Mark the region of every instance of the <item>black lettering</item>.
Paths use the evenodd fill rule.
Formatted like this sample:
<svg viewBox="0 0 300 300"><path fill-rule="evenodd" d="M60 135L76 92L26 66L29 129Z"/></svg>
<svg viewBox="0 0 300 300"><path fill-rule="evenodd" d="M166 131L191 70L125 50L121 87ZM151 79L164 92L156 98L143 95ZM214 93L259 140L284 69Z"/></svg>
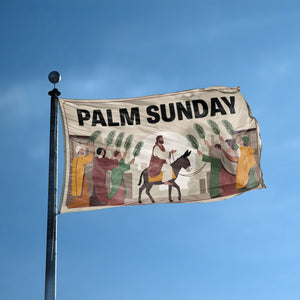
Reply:
<svg viewBox="0 0 300 300"><path fill-rule="evenodd" d="M160 105L161 110L161 114L163 121L168 122L170 122L174 120L175 119L175 115L174 104L172 103L169 104L170 113L170 117L167 116L166 107L165 103Z"/></svg>
<svg viewBox="0 0 300 300"><path fill-rule="evenodd" d="M118 122L114 122L113 119L112 115L112 111L109 109L108 111L107 109L107 114L108 126L119 126L120 124Z"/></svg>
<svg viewBox="0 0 300 300"><path fill-rule="evenodd" d="M177 102L176 104L178 117L178 120L183 120L183 113L187 119L192 119L192 112L191 108L190 101L186 101L186 106L185 108L181 102Z"/></svg>
<svg viewBox="0 0 300 300"><path fill-rule="evenodd" d="M234 108L235 102L235 98L234 96L230 96L230 101L227 101L229 100L225 97L221 97L221 98L226 105L227 105L230 110L231 115L232 114L235 114L236 113L235 110L235 106Z"/></svg>
<svg viewBox="0 0 300 300"><path fill-rule="evenodd" d="M96 126L99 122L102 126L107 126L107 125L104 118L103 117L102 112L101 114L101 110L94 110L93 113L93 117L92 126Z"/></svg>
<svg viewBox="0 0 300 300"><path fill-rule="evenodd" d="M90 119L90 115L89 111L80 109L77 109L77 113L79 126L84 126L84 122L82 122Z"/></svg>
<svg viewBox="0 0 300 300"><path fill-rule="evenodd" d="M215 116L216 114L216 113L220 112L222 115L226 114L226 113L218 98L211 98L211 116Z"/></svg>
<svg viewBox="0 0 300 300"><path fill-rule="evenodd" d="M128 125L133 125L135 120L136 125L139 125L140 123L140 118L139 111L138 107L134 107L136 108L131 108L131 115L129 116L127 109L123 108L119 110L120 114L121 126L125 126L126 124L125 120L126 120Z"/></svg>
<svg viewBox="0 0 300 300"><path fill-rule="evenodd" d="M199 99L197 100L193 100L192 103L193 105L195 118L202 118L206 116L207 116L208 112L208 106L206 102L203 100ZM202 106L203 113L199 113L199 106L197 105L201 104Z"/></svg>
<svg viewBox="0 0 300 300"><path fill-rule="evenodd" d="M157 113L153 111L157 111L160 109L157 106L153 105L147 107L146 111L149 116L154 117L152 118L147 118L148 123L153 124L158 123L160 121L160 117L158 113Z"/></svg>

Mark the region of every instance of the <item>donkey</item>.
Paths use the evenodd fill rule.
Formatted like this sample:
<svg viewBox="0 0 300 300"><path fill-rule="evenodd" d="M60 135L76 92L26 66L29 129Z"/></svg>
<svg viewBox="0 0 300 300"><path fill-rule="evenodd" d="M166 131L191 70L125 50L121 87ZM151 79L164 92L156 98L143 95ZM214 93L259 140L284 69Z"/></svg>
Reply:
<svg viewBox="0 0 300 300"><path fill-rule="evenodd" d="M178 192L178 199L180 202L181 198L181 194L180 187L175 181L181 169L182 168L183 168L189 171L191 169L191 165L189 159L187 158L191 153L191 151L187 150L186 151L186 152L175 161L171 164L172 167L176 178L174 178L168 182L172 182L172 185L168 185L169 199L170 202L174 202L173 201L171 197L172 187L176 188ZM139 188L139 193L138 202L142 204L141 198L141 194L144 189L146 189L146 193L149 197L153 204L155 202L153 198L150 193L150 191L153 185L160 185L164 183L161 181L149 182L148 177L148 173L147 168L142 171L138 185L140 185L142 181L142 176L144 180L144 181L143 185Z"/></svg>

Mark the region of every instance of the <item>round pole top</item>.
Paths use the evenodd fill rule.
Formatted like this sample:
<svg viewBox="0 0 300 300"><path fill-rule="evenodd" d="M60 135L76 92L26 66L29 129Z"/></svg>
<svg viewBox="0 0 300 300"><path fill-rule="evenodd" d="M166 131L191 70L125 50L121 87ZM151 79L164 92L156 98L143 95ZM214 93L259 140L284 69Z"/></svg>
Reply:
<svg viewBox="0 0 300 300"><path fill-rule="evenodd" d="M53 71L49 73L48 78L51 83L55 85L57 83L61 80L61 76L60 73L56 71Z"/></svg>

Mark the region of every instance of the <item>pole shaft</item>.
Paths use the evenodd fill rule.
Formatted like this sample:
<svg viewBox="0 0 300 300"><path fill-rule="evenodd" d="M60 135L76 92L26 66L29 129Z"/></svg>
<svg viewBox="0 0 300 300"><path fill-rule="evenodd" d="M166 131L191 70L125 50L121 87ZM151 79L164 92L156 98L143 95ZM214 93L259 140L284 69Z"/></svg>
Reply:
<svg viewBox="0 0 300 300"><path fill-rule="evenodd" d="M50 127L50 131L49 162L49 170L48 193L48 208L47 231L46 265L45 286L45 300L56 300L56 263L57 241L57 171L57 160L58 146L57 142L58 136L57 132L58 106L58 97L61 93L55 88L48 93L51 97Z"/></svg>

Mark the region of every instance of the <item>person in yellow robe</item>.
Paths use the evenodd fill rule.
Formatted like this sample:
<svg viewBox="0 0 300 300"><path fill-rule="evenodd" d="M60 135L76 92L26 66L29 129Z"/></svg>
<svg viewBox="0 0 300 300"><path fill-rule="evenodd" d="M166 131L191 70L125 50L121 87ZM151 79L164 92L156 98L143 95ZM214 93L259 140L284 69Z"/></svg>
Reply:
<svg viewBox="0 0 300 300"><path fill-rule="evenodd" d="M72 201L68 207L70 208L81 207L89 207L89 189L87 179L85 173L85 166L93 160L93 156L92 152L93 152L95 147L93 146L91 153L85 156L86 149L81 146L77 146L75 150L77 157L74 157L72 164L72 196L74 197ZM89 147L87 144L85 148Z"/></svg>
<svg viewBox="0 0 300 300"><path fill-rule="evenodd" d="M256 163L254 155L255 151L252 147L248 146L249 140L250 139L246 136L242 137L244 138L237 137L236 141L239 146L240 157L239 157L238 161L236 177L236 187L237 189L241 189L245 188L249 181L249 174L251 178L254 176L254 170L252 169L255 165Z"/></svg>

